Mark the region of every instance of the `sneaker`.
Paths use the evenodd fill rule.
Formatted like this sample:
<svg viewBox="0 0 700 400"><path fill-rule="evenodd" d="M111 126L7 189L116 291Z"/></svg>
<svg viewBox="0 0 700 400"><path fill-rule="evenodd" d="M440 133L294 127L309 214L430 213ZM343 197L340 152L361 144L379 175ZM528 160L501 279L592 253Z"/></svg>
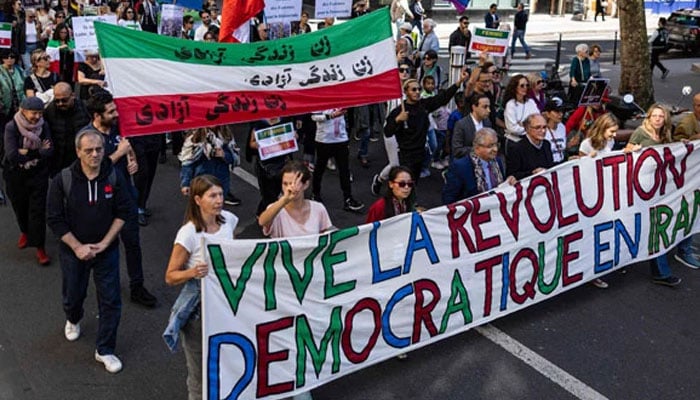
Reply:
<svg viewBox="0 0 700 400"><path fill-rule="evenodd" d="M406 360L408 358L407 353L401 353L395 357L399 360Z"/></svg>
<svg viewBox="0 0 700 400"><path fill-rule="evenodd" d="M532 54L528 52L527 54L526 52L526 57L524 58L529 59L530 59L532 55Z"/></svg>
<svg viewBox="0 0 700 400"><path fill-rule="evenodd" d="M369 167L369 163L367 158L365 157L358 157L360 162L360 164L363 168L367 168Z"/></svg>
<svg viewBox="0 0 700 400"><path fill-rule="evenodd" d="M661 78L664 79L667 77L670 71L667 68L662 74Z"/></svg>
<svg viewBox="0 0 700 400"><path fill-rule="evenodd" d="M149 208L145 208L142 210L138 210L141 212L147 217L151 217L152 216L152 212Z"/></svg>
<svg viewBox="0 0 700 400"><path fill-rule="evenodd" d="M596 287L602 289L606 289L610 286L606 282L598 278L595 278L591 283Z"/></svg>
<svg viewBox="0 0 700 400"><path fill-rule="evenodd" d="M448 169L446 168L441 171L441 176L445 185L447 182L447 177Z"/></svg>
<svg viewBox="0 0 700 400"><path fill-rule="evenodd" d="M36 253L37 259L39 264L43 266L49 265L51 261L50 257L47 255L44 248L38 248Z"/></svg>
<svg viewBox="0 0 700 400"><path fill-rule="evenodd" d="M430 163L431 168L433 168L439 170L443 170L445 167L441 161L434 161Z"/></svg>
<svg viewBox="0 0 700 400"><path fill-rule="evenodd" d="M652 283L673 287L678 285L681 281L681 279L675 276L671 275L665 278L652 278Z"/></svg>
<svg viewBox="0 0 700 400"><path fill-rule="evenodd" d="M336 165L333 159L329 159L327 162L327 169L331 170L329 171L334 171L337 169L336 166Z"/></svg>
<svg viewBox="0 0 700 400"><path fill-rule="evenodd" d="M148 308L152 308L156 306L157 300L143 285L137 286L131 289L131 295L130 297L132 302L136 303Z"/></svg>
<svg viewBox="0 0 700 400"><path fill-rule="evenodd" d="M19 237L17 244L17 246L19 249L23 249L27 247L28 239L26 234L22 232Z"/></svg>
<svg viewBox="0 0 700 400"><path fill-rule="evenodd" d="M420 174L420 178L426 178L430 176L431 174L430 170L428 169L423 169Z"/></svg>
<svg viewBox="0 0 700 400"><path fill-rule="evenodd" d="M64 333L67 340L71 342L76 341L80 336L81 331L80 328L80 323L74 324L73 325L70 321L66 321L66 324L64 328Z"/></svg>
<svg viewBox="0 0 700 400"><path fill-rule="evenodd" d="M226 197L225 195L224 203L228 205L237 206L241 204L242 200L236 197L232 194L231 193L227 193Z"/></svg>
<svg viewBox="0 0 700 400"><path fill-rule="evenodd" d="M674 257L677 261L686 266L692 269L700 269L700 261L696 257L691 254L687 254L679 252L677 252Z"/></svg>
<svg viewBox="0 0 700 400"><path fill-rule="evenodd" d="M363 203L357 201L351 197L350 197L346 199L344 203L344 207L343 207L345 211L354 211L354 212L362 210L365 206Z"/></svg>
<svg viewBox="0 0 700 400"><path fill-rule="evenodd" d="M372 179L371 188L371 193L375 196L379 196L383 183L380 178L380 174L375 174Z"/></svg>
<svg viewBox="0 0 700 400"><path fill-rule="evenodd" d="M106 370L111 373L117 373L122 370L122 364L118 357L112 354L101 355L95 350L95 360L103 364L104 364Z"/></svg>
<svg viewBox="0 0 700 400"><path fill-rule="evenodd" d="M375 142L379 141L379 137L375 135L371 135L369 140L371 141L369 142Z"/></svg>

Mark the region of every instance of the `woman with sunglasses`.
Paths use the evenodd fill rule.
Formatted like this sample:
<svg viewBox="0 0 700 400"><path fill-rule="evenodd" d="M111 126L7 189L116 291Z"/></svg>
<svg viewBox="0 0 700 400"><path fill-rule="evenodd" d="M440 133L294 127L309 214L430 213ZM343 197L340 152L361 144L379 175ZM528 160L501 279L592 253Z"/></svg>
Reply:
<svg viewBox="0 0 700 400"><path fill-rule="evenodd" d="M75 47L74 41L71 37L71 33L69 28L66 23L60 22L56 26L51 41L49 41L46 51L52 59L58 61L58 70L59 80L65 82L72 84L74 82L75 70L75 59L76 55L74 51ZM60 12L56 14L56 22L64 20L64 15Z"/></svg>
<svg viewBox="0 0 700 400"><path fill-rule="evenodd" d="M508 151L508 147L520 141L525 135L524 121L530 114L539 114L540 112L536 104L532 99L527 97L529 86L529 82L526 76L519 74L511 78L505 90L504 100L505 104L504 116L506 128L506 155Z"/></svg>
<svg viewBox="0 0 700 400"><path fill-rule="evenodd" d="M137 17L133 7L129 6L124 9L120 16L118 23L120 26L140 31L142 30L141 25L137 19Z"/></svg>
<svg viewBox="0 0 700 400"><path fill-rule="evenodd" d="M31 65L31 53L38 48L44 47L45 43L49 36L50 30L45 30L37 19L35 9L27 9L25 19L17 25L12 34L12 47L17 50L17 53L21 55L21 60L23 68L28 72Z"/></svg>
<svg viewBox="0 0 700 400"><path fill-rule="evenodd" d="M97 51L90 50L86 52L85 62L79 64L77 75L80 86L80 92L79 96L81 100L87 100L90 96L91 92L97 88L103 88L107 85L104 80L105 76L104 68Z"/></svg>
<svg viewBox="0 0 700 400"><path fill-rule="evenodd" d="M415 197L413 194L414 181L410 169L402 166L395 166L390 169L388 180L388 189L384 196L375 201L370 207L365 222L370 223L393 217L403 213L415 211Z"/></svg>
<svg viewBox="0 0 700 400"><path fill-rule="evenodd" d="M21 68L16 65L17 54L9 49L3 49L0 53L2 60L2 65L0 65L0 97L2 101L0 113L0 126L4 127L6 122L18 111L20 102L25 98L24 83L24 75Z"/></svg>
<svg viewBox="0 0 700 400"><path fill-rule="evenodd" d="M291 24L291 35L293 36L312 32L311 31L311 27L308 23L309 17L309 13L306 11L302 11L300 21L293 21Z"/></svg>
<svg viewBox="0 0 700 400"><path fill-rule="evenodd" d="M47 105L53 99L54 95L53 90L54 85L60 80L56 73L49 70L51 59L45 51L41 49L37 49L31 54L32 73L24 80L25 93L27 97L37 96Z"/></svg>
<svg viewBox="0 0 700 400"><path fill-rule="evenodd" d="M545 87L545 83L541 75L537 72L532 72L527 75L527 78L530 86L527 94L528 98L533 100L537 106L537 107L540 112L544 111L544 109L546 102L546 97L544 89Z"/></svg>

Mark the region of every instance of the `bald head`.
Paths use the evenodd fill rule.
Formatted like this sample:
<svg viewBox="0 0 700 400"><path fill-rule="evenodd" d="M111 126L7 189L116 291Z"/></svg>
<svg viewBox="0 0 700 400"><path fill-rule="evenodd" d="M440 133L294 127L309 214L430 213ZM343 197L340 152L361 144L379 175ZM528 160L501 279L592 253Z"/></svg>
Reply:
<svg viewBox="0 0 700 400"><path fill-rule="evenodd" d="M70 96L72 93L72 89L70 85L68 83L64 82L59 82L54 85L54 93L57 95L61 95Z"/></svg>
<svg viewBox="0 0 700 400"><path fill-rule="evenodd" d="M75 99L70 85L64 82L59 82L54 85L54 99L53 101L57 109L65 111L73 108Z"/></svg>

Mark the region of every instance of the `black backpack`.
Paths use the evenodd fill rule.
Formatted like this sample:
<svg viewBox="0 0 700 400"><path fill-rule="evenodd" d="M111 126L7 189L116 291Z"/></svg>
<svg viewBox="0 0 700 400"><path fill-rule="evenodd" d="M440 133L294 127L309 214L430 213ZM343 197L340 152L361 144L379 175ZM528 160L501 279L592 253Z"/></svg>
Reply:
<svg viewBox="0 0 700 400"><path fill-rule="evenodd" d="M67 207L67 201L70 194L71 189L72 185L72 177L71 168L70 166L61 170L61 187L63 194L64 211ZM116 186L117 180L115 169L112 167L109 175L108 180L111 186Z"/></svg>

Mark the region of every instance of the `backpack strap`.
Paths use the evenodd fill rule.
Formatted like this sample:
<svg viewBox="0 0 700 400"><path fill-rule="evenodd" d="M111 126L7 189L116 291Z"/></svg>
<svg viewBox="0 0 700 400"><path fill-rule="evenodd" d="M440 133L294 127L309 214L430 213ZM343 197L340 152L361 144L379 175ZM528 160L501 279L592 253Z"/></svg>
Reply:
<svg viewBox="0 0 700 400"><path fill-rule="evenodd" d="M63 193L63 197L64 213L66 209L68 197L70 194L72 183L72 175L69 166L61 170L61 188Z"/></svg>

